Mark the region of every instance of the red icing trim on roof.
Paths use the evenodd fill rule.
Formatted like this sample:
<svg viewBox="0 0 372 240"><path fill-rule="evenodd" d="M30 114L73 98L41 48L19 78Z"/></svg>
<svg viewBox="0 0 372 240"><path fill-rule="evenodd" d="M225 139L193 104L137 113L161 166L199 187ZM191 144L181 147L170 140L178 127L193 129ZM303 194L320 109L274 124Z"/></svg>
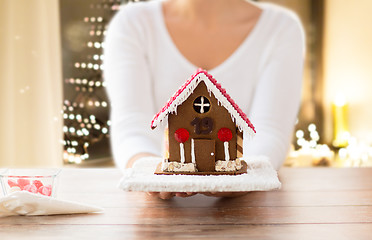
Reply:
<svg viewBox="0 0 372 240"><path fill-rule="evenodd" d="M198 69L196 73L192 75L190 79L186 81L184 85L181 86L178 90L170 99L166 104L154 117L151 123L151 128L153 129L157 127L155 126L154 125L154 121L158 119L159 115L167 110L172 103L186 88L194 79L195 77L201 73L204 73L208 78L217 88L222 94L230 103L238 113L242 119L246 122L249 127L256 133L255 128L246 115L239 107L234 101L227 93L225 89L214 79L212 75L210 75L207 71L202 69Z"/></svg>

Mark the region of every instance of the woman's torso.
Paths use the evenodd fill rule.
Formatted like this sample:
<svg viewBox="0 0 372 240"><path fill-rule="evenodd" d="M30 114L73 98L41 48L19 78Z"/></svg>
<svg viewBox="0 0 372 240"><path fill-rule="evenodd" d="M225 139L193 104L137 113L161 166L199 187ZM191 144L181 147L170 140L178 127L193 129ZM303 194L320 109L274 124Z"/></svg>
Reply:
<svg viewBox="0 0 372 240"><path fill-rule="evenodd" d="M129 19L133 21L141 34L138 40L144 48L153 86L154 113L158 111L182 84L200 67L191 62L188 58L183 55L174 42L167 28L163 13L162 5L162 1L153 1L145 3L138 3L132 4L132 9L128 10L131 15ZM249 33L231 54L224 60L216 66L208 70L227 91L245 113L249 113L249 108L251 104L255 88L265 66L270 57L270 53L275 42L276 35L280 34L281 28L283 27L279 20L283 18L281 12L271 8L271 5L258 5L263 10L254 26ZM206 57L213 57L213 52L205 51Z"/></svg>

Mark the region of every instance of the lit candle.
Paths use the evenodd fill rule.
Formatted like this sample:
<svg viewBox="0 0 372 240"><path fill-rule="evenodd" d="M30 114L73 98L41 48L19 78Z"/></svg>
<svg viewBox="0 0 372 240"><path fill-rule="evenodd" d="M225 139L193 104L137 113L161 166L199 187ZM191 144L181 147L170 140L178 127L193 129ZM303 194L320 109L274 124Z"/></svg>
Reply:
<svg viewBox="0 0 372 240"><path fill-rule="evenodd" d="M344 95L340 94L338 94L332 106L333 113L334 135L333 146L338 147L344 147L348 145L348 141L350 137L350 135L348 127L348 104Z"/></svg>

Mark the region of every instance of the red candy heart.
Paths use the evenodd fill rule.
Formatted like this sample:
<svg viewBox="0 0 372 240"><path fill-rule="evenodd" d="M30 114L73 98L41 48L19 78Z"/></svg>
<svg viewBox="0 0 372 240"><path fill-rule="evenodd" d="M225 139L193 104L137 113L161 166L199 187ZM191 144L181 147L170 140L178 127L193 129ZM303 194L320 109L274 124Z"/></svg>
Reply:
<svg viewBox="0 0 372 240"><path fill-rule="evenodd" d="M35 185L31 184L24 186L23 190L33 193L37 193L38 191L37 187Z"/></svg>
<svg viewBox="0 0 372 240"><path fill-rule="evenodd" d="M48 186L41 186L38 190L39 193L46 196L51 196L52 189L50 185L46 185Z"/></svg>
<svg viewBox="0 0 372 240"><path fill-rule="evenodd" d="M37 188L38 190L42 185L43 187L43 183L39 180L34 180L33 183Z"/></svg>
<svg viewBox="0 0 372 240"><path fill-rule="evenodd" d="M17 182L15 181L17 180L9 179L8 180L8 185L11 187L15 187L15 186L19 187Z"/></svg>
<svg viewBox="0 0 372 240"><path fill-rule="evenodd" d="M22 178L19 178L17 181L19 187L23 190L24 190L25 186L29 185L30 184L30 180Z"/></svg>

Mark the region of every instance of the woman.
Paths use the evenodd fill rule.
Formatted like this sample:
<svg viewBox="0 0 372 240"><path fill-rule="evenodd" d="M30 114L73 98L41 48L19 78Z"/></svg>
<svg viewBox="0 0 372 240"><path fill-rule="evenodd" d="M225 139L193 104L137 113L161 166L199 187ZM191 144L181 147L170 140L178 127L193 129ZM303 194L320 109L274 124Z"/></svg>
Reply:
<svg viewBox="0 0 372 240"><path fill-rule="evenodd" d="M161 131L151 132L149 124L153 116L173 94L199 67L208 70L221 84L249 117L256 127L257 133L249 145L244 142L244 155L266 155L277 170L281 165L287 153L300 101L304 48L304 34L300 23L296 16L287 10L268 4L258 4L242 0L170 0L129 4L121 9L110 23L105 44L105 76L108 92L112 106L111 118L112 124L111 133L114 158L118 166L122 169L131 166L137 159L154 155L161 156ZM193 194L181 193L151 193L164 199L175 196L188 196ZM207 193L207 195L224 196L234 196L238 194L215 194Z"/></svg>

